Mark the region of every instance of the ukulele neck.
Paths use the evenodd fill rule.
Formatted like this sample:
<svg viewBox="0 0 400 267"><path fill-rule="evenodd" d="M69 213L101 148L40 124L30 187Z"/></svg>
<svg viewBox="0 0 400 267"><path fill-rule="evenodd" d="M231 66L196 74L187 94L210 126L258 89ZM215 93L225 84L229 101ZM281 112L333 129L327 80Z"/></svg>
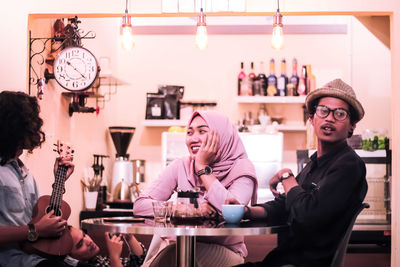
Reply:
<svg viewBox="0 0 400 267"><path fill-rule="evenodd" d="M61 206L62 198L62 197L65 192L65 185L67 169L69 169L65 166L59 165L57 171L55 175L55 181L53 185L51 186L53 187L52 194L50 200L50 205L49 203L50 209L51 209L55 211L54 215L59 216L59 214L56 214L59 210Z"/></svg>

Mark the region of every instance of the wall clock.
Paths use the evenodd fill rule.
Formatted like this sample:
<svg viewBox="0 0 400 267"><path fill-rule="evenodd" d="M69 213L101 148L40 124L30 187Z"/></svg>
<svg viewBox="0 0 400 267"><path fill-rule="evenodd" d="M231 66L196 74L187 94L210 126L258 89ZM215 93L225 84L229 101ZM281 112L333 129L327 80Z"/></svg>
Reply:
<svg viewBox="0 0 400 267"><path fill-rule="evenodd" d="M74 46L70 46L60 51L56 58L55 58L53 66L54 76L59 85L68 90L73 91L80 91L85 90L90 88L96 79L98 75L99 71L99 67L97 61L95 57L88 49L81 47Z"/></svg>

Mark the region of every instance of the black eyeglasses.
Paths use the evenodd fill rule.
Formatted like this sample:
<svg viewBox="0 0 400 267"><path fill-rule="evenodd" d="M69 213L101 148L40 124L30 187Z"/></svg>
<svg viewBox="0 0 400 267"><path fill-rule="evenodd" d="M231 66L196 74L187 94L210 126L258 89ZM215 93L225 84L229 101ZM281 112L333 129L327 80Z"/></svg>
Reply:
<svg viewBox="0 0 400 267"><path fill-rule="evenodd" d="M346 110L342 108L339 108L331 109L326 106L322 105L317 105L316 108L315 114L319 117L322 118L326 118L332 111L334 119L338 121L342 121L349 117L350 115L349 111Z"/></svg>

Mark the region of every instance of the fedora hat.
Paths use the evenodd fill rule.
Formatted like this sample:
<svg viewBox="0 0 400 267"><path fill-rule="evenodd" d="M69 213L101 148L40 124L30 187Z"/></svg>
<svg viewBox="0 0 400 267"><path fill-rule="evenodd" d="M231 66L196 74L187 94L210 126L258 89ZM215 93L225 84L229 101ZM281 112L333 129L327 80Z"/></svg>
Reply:
<svg viewBox="0 0 400 267"><path fill-rule="evenodd" d="M349 115L357 122L363 118L364 114L364 110L360 102L357 100L356 95L352 87L347 84L340 79L336 79L329 82L322 87L314 90L307 95L306 102L306 107L309 112L313 110L316 100L323 97L333 97L341 99L348 103L357 113Z"/></svg>

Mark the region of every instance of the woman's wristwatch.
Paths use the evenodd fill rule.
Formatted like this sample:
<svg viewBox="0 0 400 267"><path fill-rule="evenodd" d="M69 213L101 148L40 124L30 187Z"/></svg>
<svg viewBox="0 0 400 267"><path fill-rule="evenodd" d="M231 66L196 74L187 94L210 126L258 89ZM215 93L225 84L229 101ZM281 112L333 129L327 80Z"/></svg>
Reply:
<svg viewBox="0 0 400 267"><path fill-rule="evenodd" d="M204 169L200 169L200 170L196 172L196 175L200 177L202 175L209 175L213 173L213 171L211 167L209 166L205 166L205 168Z"/></svg>
<svg viewBox="0 0 400 267"><path fill-rule="evenodd" d="M279 182L283 182L282 181L289 178L293 176L294 177L293 173L284 173L281 177L280 175Z"/></svg>

